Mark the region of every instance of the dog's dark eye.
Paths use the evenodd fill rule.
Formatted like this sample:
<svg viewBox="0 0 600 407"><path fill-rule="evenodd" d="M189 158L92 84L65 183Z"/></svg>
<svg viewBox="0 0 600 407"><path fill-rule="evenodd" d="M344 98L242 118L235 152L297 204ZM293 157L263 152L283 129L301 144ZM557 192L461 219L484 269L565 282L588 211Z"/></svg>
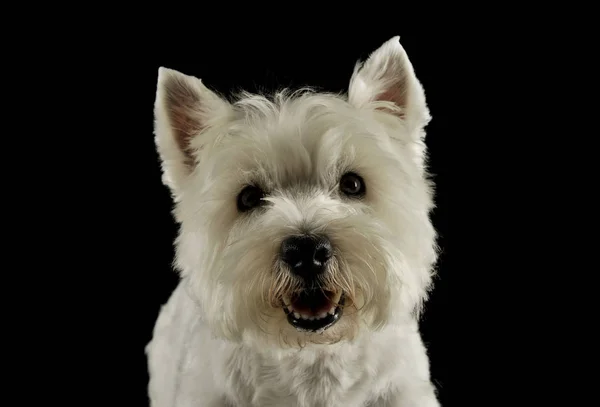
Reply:
<svg viewBox="0 0 600 407"><path fill-rule="evenodd" d="M366 191L365 183L361 176L355 173L350 172L343 175L340 180L340 189L344 194L348 196L359 197L364 195Z"/></svg>
<svg viewBox="0 0 600 407"><path fill-rule="evenodd" d="M258 187L251 185L244 187L237 197L237 206L239 211L244 212L252 209L259 206L263 203L262 199L265 195L263 191Z"/></svg>

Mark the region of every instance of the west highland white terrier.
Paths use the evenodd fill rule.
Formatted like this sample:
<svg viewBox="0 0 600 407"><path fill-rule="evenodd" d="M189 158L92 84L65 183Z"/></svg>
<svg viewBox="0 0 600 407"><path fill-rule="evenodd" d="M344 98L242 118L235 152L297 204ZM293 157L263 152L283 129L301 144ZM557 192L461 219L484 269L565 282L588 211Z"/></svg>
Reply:
<svg viewBox="0 0 600 407"><path fill-rule="evenodd" d="M419 332L418 318L430 288L437 256L436 233L429 218L434 198L426 166L425 127L430 119L424 92L397 35L372 53L364 64L357 63L344 96L305 90L277 92L272 98L244 93L233 103L206 88L201 80L169 69L159 68L155 109L155 138L162 165L164 183L170 188L174 202L174 216L179 224L175 264L181 275L180 283L161 310L147 352L150 373L149 392L152 407L356 407L360 406L429 407L440 406L431 380L427 353Z"/></svg>

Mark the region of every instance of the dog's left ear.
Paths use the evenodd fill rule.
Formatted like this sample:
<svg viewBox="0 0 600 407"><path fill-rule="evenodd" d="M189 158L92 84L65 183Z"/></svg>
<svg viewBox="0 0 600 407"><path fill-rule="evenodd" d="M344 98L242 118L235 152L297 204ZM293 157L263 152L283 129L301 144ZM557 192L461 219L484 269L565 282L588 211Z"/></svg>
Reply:
<svg viewBox="0 0 600 407"><path fill-rule="evenodd" d="M413 67L404 49L399 42L400 36L395 36L386 42L370 55L364 64L357 64L349 84L348 100L351 104L360 108L378 102L391 102L393 108L390 112L402 118L405 122L410 132L414 134L424 127L431 118L426 103L424 91L414 72Z"/></svg>
<svg viewBox="0 0 600 407"><path fill-rule="evenodd" d="M158 72L157 90L154 109L155 121L155 140L158 152L162 161L163 181L171 190L173 197L177 200L183 183L196 165L196 150L201 143L196 142L198 138L202 138L202 133L216 121L226 118L231 108L228 102L206 87L200 79L179 72L174 70L161 67Z"/></svg>

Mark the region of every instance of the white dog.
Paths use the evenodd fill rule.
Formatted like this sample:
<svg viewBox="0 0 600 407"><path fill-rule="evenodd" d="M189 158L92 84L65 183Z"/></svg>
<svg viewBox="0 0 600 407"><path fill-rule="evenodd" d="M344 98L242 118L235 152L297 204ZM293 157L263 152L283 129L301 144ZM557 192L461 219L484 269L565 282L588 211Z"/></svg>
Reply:
<svg viewBox="0 0 600 407"><path fill-rule="evenodd" d="M277 93L272 99L245 93L232 104L204 86L200 80L163 67L159 69L155 110L155 134L166 185L170 188L175 204L174 215L180 225L175 262L182 279L158 318L152 340L146 348L150 371L149 393L152 407L336 407L382 406L423 407L440 406L430 378L428 357L420 336L417 320L431 284L437 255L436 235L428 214L433 206L432 189L426 170L425 126L430 119L423 90L397 37L392 38L375 51L364 64L357 64L346 96L303 91Z"/></svg>

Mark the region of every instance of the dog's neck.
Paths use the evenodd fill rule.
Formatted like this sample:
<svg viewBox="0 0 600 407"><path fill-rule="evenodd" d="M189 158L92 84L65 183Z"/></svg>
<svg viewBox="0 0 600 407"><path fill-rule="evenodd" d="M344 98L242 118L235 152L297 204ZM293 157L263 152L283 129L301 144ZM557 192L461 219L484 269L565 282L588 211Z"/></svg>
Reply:
<svg viewBox="0 0 600 407"><path fill-rule="evenodd" d="M344 339L329 343L316 343L307 341L301 346L279 346L272 343L270 347L261 340L255 340L248 337L236 345L263 355L268 358L286 359L291 358L313 362L317 360L334 359L338 356L346 358L348 354L362 354L362 350L366 348L388 336L393 332L409 335L418 332L418 321L410 315L408 313L401 323L392 325L388 325L381 329L376 331L364 330L359 333L352 339Z"/></svg>

